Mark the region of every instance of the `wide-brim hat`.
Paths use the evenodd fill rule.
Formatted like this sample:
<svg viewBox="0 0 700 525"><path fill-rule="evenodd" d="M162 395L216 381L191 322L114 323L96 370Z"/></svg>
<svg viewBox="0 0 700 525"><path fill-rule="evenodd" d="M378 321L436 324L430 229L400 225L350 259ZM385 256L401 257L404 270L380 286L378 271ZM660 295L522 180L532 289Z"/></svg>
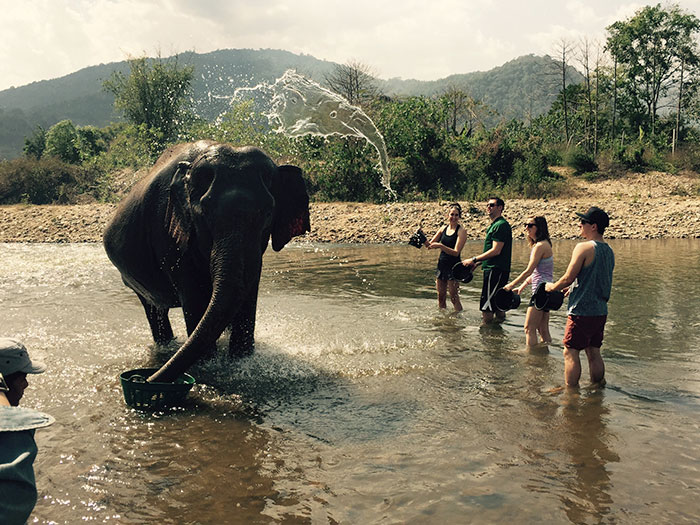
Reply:
<svg viewBox="0 0 700 525"><path fill-rule="evenodd" d="M463 283L469 283L473 278L473 272L471 268L466 266L460 261L455 264L452 269L452 274L453 278L462 282Z"/></svg>
<svg viewBox="0 0 700 525"><path fill-rule="evenodd" d="M503 312L508 310L515 309L520 305L521 301L520 296L511 290L506 290L502 288L497 291L492 299L493 306L498 310Z"/></svg>
<svg viewBox="0 0 700 525"><path fill-rule="evenodd" d="M6 376L17 372L21 372L29 374L36 374L46 372L46 366L44 363L30 359L29 355L24 345L20 342L14 339L8 338L0 338L0 373Z"/></svg>
<svg viewBox="0 0 700 525"><path fill-rule="evenodd" d="M560 291L547 292L545 289L546 283L542 281L537 287L533 297L534 306L538 310L548 309L549 310L558 310L563 303L564 297L564 293Z"/></svg>

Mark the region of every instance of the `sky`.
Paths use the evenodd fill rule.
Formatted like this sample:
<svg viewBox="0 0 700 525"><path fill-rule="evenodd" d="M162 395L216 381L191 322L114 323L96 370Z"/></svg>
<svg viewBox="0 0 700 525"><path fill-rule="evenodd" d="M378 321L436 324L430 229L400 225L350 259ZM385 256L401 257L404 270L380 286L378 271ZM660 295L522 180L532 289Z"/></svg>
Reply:
<svg viewBox="0 0 700 525"><path fill-rule="evenodd" d="M166 56L187 51L204 53L220 49L281 49L339 63L353 60L369 66L376 76L387 79L395 77L434 80L453 74L487 70L525 54L556 55L557 42L577 42L584 38L604 43L607 25L629 18L641 7L658 3L605 0L215 0L0 0L0 90L66 75L85 67L124 60L131 56ZM700 17L700 0L677 0L681 8Z"/></svg>

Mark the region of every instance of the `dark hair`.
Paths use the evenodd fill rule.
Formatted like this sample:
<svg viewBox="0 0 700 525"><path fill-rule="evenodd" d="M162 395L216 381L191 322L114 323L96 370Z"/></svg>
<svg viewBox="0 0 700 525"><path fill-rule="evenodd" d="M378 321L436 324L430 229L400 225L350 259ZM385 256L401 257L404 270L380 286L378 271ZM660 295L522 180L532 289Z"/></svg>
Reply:
<svg viewBox="0 0 700 525"><path fill-rule="evenodd" d="M449 207L450 211L452 208L456 208L458 211L460 219L462 215L462 209L460 204L456 202L452 203L450 203Z"/></svg>
<svg viewBox="0 0 700 525"><path fill-rule="evenodd" d="M496 201L496 205L501 207L504 208L505 204L503 200L499 197L491 196L493 197L490 197L486 200L494 200Z"/></svg>
<svg viewBox="0 0 700 525"><path fill-rule="evenodd" d="M550 247L552 244L548 229L546 218L543 216L534 216L534 223L536 227L536 233L534 242L528 234L527 239L528 243L531 247L538 242L545 240L550 243Z"/></svg>

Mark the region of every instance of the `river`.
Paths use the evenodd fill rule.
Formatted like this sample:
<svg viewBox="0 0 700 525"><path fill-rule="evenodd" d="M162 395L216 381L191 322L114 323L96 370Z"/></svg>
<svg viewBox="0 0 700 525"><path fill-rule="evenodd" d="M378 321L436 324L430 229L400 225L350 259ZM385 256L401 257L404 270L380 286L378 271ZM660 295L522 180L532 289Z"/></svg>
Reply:
<svg viewBox="0 0 700 525"><path fill-rule="evenodd" d="M22 404L48 412L56 418L54 426L36 431L39 453L35 464L39 498L30 523L319 523L697 523L700 519L700 240L614 241L617 263L604 348L607 387L589 387L584 363L581 389L563 389L562 341L565 310L553 312L550 324L555 343L537 351L526 351L522 327L526 307L510 312L505 324L481 329L478 308L481 276L461 288L465 311L458 315L438 311L433 278L437 253L405 246L374 246L295 244L278 253L266 252L259 300L255 355L238 361L220 355L190 369L198 381L183 408L160 414L141 414L124 405L118 373L160 362L178 346L154 347L139 300L123 284L98 244L0 244L0 306L3 335L22 339L32 354L48 363L49 372L31 377ZM574 242L555 241L555 276L563 273ZM513 271L524 268L529 253L525 243L515 242ZM179 310L170 313L180 343L186 333ZM478 253L481 244L469 242L464 254Z"/></svg>

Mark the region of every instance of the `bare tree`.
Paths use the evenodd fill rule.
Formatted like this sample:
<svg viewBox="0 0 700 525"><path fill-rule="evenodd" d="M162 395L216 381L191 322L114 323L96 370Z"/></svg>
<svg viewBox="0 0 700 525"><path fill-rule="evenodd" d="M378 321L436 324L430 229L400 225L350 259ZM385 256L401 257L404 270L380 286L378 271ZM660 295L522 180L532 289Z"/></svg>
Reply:
<svg viewBox="0 0 700 525"><path fill-rule="evenodd" d="M483 126L483 120L488 110L484 103L476 100L468 94L466 90L457 86L450 84L443 91L440 98L445 106L445 129L457 137L465 132L467 137L471 134L475 125L479 125Z"/></svg>
<svg viewBox="0 0 700 525"><path fill-rule="evenodd" d="M555 55L559 60L559 71L561 79L561 89L564 115L565 135L566 141L568 146L570 139L570 127L568 111L567 90L567 77L568 61L572 48L572 44L562 37L556 44Z"/></svg>
<svg viewBox="0 0 700 525"><path fill-rule="evenodd" d="M356 60L350 60L344 64L335 66L332 72L324 76L325 81L329 88L336 93L344 97L350 104L363 106L370 102L376 98L381 94L376 82L376 76L371 67Z"/></svg>

